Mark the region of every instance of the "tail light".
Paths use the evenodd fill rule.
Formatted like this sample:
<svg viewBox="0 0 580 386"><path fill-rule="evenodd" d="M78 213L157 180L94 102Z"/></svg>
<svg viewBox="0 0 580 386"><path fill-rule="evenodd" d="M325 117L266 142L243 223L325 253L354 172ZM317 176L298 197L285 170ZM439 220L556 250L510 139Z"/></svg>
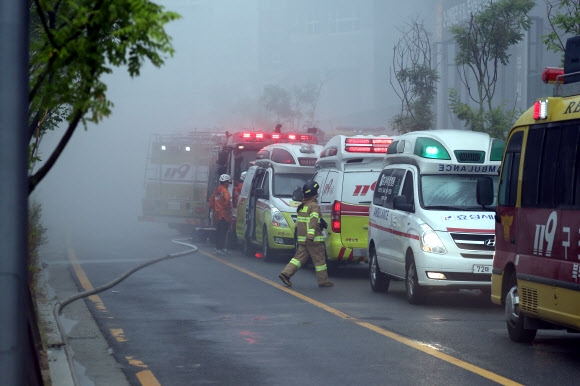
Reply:
<svg viewBox="0 0 580 386"><path fill-rule="evenodd" d="M333 204L333 208L331 214L331 228L334 233L340 233L341 231L341 202L336 200Z"/></svg>

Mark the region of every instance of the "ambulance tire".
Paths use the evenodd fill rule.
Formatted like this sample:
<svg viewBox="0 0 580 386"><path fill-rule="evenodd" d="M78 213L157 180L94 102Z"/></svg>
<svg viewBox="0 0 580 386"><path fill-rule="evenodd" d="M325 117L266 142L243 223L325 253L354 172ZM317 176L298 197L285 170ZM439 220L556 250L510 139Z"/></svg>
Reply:
<svg viewBox="0 0 580 386"><path fill-rule="evenodd" d="M325 250L325 257L327 268L327 269L328 274L334 274L338 271L339 263L338 261L329 261L328 256L326 252L326 247Z"/></svg>
<svg viewBox="0 0 580 386"><path fill-rule="evenodd" d="M537 331L536 329L524 329L524 316L520 313L519 297L517 285L517 279L516 272L512 270L508 283L507 292L505 296L505 309L506 323L509 337L512 341L520 343L531 343L535 338Z"/></svg>
<svg viewBox="0 0 580 386"><path fill-rule="evenodd" d="M254 248L252 244L248 235L246 234L244 238L243 244L242 246L244 255L252 257L254 254Z"/></svg>
<svg viewBox="0 0 580 386"><path fill-rule="evenodd" d="M263 228L262 239L262 255L263 255L262 259L265 261L271 261L273 257L274 253L272 249L271 249L269 245L268 234L266 227Z"/></svg>
<svg viewBox="0 0 580 386"><path fill-rule="evenodd" d="M409 303L414 305L421 304L424 299L424 289L419 286L418 281L418 277L416 267L412 254L409 258L410 260L408 264L406 271L405 280L406 296Z"/></svg>
<svg viewBox="0 0 580 386"><path fill-rule="evenodd" d="M390 284L390 280L388 276L381 272L378 264L377 255L374 246L370 248L369 259L369 276L371 288L374 292L387 292L389 288Z"/></svg>

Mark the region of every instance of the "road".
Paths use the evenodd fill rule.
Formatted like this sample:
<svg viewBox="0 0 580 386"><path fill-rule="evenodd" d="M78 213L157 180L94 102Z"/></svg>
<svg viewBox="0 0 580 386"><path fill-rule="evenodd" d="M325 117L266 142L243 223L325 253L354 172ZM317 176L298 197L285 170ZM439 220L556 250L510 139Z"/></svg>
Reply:
<svg viewBox="0 0 580 386"><path fill-rule="evenodd" d="M414 306L406 303L403 282L392 282L388 293L372 293L368 280L366 264L345 267L332 276L334 288L317 288L313 269L307 268L295 274L291 290L281 286L277 276L287 261L287 256L268 263L235 251L228 255L214 255L212 245L198 245L199 251L189 255L165 260L139 270L113 287L85 300L112 350L116 362L132 385L192 385L196 384L277 385L385 385L486 385L490 384L575 385L580 361L580 336L558 332L540 332L533 345L514 344L509 340L503 319L503 310L477 291L432 294L425 305ZM50 239L61 237L62 243L53 243L45 259L49 270L67 266L79 289L96 288L110 282L147 260L190 249L172 241L183 237L157 224L138 224L114 229L106 227L90 232L71 229ZM90 370L96 363L77 349L74 360L85 373L83 384L99 384L94 375L102 370Z"/></svg>

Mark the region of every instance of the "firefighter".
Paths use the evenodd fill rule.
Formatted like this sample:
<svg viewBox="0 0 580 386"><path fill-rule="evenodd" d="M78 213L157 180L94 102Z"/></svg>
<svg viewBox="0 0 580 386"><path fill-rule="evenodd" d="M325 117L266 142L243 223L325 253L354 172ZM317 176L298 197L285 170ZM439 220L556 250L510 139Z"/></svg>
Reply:
<svg viewBox="0 0 580 386"><path fill-rule="evenodd" d="M236 208L237 206L237 202L240 195L244 180L247 173L246 171L245 171L241 173L239 180L239 182L236 182L235 185L233 192L233 203Z"/></svg>
<svg viewBox="0 0 580 386"><path fill-rule="evenodd" d="M290 278L311 258L315 268L319 288L320 287L332 287L334 284L328 280L327 268L325 259L324 240L322 230L327 227L325 221L321 218L319 206L317 202L319 184L312 180L306 183L302 188L303 194L302 202L297 209L297 218L296 222L297 232L297 241L298 245L297 252L279 275L280 280L288 287L292 286Z"/></svg>
<svg viewBox="0 0 580 386"><path fill-rule="evenodd" d="M227 234L229 229L229 225L231 221L232 206L231 197L228 188L232 178L227 174L222 174L219 178L219 185L209 199L210 213L210 218L212 218L216 227L216 248L215 253L220 254L230 253L229 252L226 247Z"/></svg>

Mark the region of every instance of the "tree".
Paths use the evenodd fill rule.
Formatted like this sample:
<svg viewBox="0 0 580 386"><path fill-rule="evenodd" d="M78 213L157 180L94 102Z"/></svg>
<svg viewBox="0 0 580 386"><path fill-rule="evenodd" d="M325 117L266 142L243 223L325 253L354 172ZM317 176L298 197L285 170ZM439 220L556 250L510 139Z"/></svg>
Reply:
<svg viewBox="0 0 580 386"><path fill-rule="evenodd" d="M528 14L535 4L533 0L490 0L488 5L476 13L471 15L468 21L464 24L452 26L451 32L457 45L457 51L455 59L460 78L467 91L467 96L476 105L475 109L469 104L461 101L458 91L450 88L449 95L450 107L460 120L464 121L467 127L475 131L501 134L500 138L504 137L514 119L520 113L514 108L505 110L503 103L495 103L494 98L499 70L508 64L510 55L508 51L510 47L520 42L524 36L524 32L530 28L530 20ZM490 124L508 124L504 127L491 127Z"/></svg>
<svg viewBox="0 0 580 386"><path fill-rule="evenodd" d="M564 61L564 56L566 40L570 36L580 35L580 2L568 0L545 0L547 12L547 17L550 28L550 32L546 35L542 36L544 42L548 49L556 53L560 52L562 56L562 65Z"/></svg>
<svg viewBox="0 0 580 386"><path fill-rule="evenodd" d="M180 17L177 13L164 11L163 7L147 0L30 0L29 131L29 165L31 172L29 176L29 195L47 174L62 152L80 123L87 129L87 123L97 123L109 115L114 104L106 98L107 85L101 80L102 75L111 73L113 67L126 66L131 77L138 76L146 60L158 67L164 64L165 60L174 53L170 38L164 30L164 25ZM66 124L66 129L57 146L38 170L33 172L35 164L39 161L38 147L45 133L61 124Z"/></svg>
<svg viewBox="0 0 580 386"><path fill-rule="evenodd" d="M437 91L437 83L439 79L436 67L433 63L431 40L430 34L426 30L422 20L415 18L402 27L396 27L402 36L393 47L393 66L391 70L390 84L401 101L401 113L392 118L391 124L395 130L401 133L432 128L434 119L433 106Z"/></svg>
<svg viewBox="0 0 580 386"><path fill-rule="evenodd" d="M329 77L327 75L317 83L313 82L308 82L300 86L294 86L290 90L278 85L266 85L261 96L261 100L266 110L275 116L275 120L295 129L305 126L308 127L316 125L316 111L318 103L323 87Z"/></svg>

